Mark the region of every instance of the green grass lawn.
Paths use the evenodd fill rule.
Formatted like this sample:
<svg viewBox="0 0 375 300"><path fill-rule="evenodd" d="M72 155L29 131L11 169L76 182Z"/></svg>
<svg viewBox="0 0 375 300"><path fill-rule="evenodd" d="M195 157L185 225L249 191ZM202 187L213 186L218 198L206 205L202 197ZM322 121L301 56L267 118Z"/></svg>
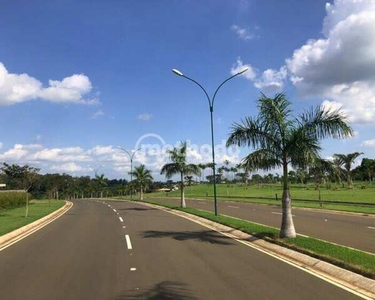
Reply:
<svg viewBox="0 0 375 300"><path fill-rule="evenodd" d="M354 191L339 187L335 184L332 184L333 189L327 189L322 184L321 189L321 196L322 200L327 201L358 202L366 202L375 204L375 184L371 185L367 182L355 182ZM282 186L279 184L250 185L246 187L242 184L217 184L217 195L220 197L232 198L230 197L267 197L275 199L275 195L277 194L279 200L282 196ZM297 199L318 200L318 192L313 184L304 185L298 184L290 185L290 190L292 199ZM213 188L211 184L197 184L199 185L187 186L185 193L186 197L206 197L206 192L209 198L213 196ZM171 196L179 196L180 192L179 190L168 193ZM165 195L165 193L156 193L146 194L147 195ZM364 189L361 188L363 185Z"/></svg>
<svg viewBox="0 0 375 300"><path fill-rule="evenodd" d="M33 222L34 221L41 218L58 209L65 205L65 201L61 201L51 200L51 206L49 206L48 200L35 200L30 202L29 209L29 214L28 218L25 218L25 207L13 208L15 209L0 210L0 236L19 228Z"/></svg>
<svg viewBox="0 0 375 300"><path fill-rule="evenodd" d="M279 230L272 227L267 226L239 219L221 215L217 216L210 212L192 208L182 208L169 204L147 201L153 204L159 205L186 212L242 231L257 237L309 255L322 260L329 262L338 266L366 276L375 280L375 256L368 253L338 245L310 237L298 236L293 239L279 239Z"/></svg>

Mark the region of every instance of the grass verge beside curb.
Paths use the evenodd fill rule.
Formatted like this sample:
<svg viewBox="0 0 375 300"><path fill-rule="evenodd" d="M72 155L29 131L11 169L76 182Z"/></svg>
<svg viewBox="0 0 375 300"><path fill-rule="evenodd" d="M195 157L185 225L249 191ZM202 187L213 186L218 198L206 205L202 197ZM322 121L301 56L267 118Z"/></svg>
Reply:
<svg viewBox="0 0 375 300"><path fill-rule="evenodd" d="M241 231L275 244L300 252L321 260L362 275L375 280L375 255L320 240L310 237L298 236L293 239L279 239L279 230L272 227L222 215L216 216L213 213L193 208L183 208L174 205L150 201L142 201L143 202L165 207L172 209L181 211L204 218Z"/></svg>
<svg viewBox="0 0 375 300"><path fill-rule="evenodd" d="M49 206L48 200L37 200L31 202L29 206L29 214L28 218L25 218L25 207L21 207L12 209L0 210L0 236L13 231L29 224L55 211L65 205L65 201L60 200L58 201L51 201L51 206Z"/></svg>
<svg viewBox="0 0 375 300"><path fill-rule="evenodd" d="M318 203L310 202L312 203L306 202L299 202L296 200L292 200L292 208L307 208L319 210L324 211L324 210L333 211L355 213L357 214L375 216L375 208L371 207L358 206L352 205L345 205L345 201L341 204L325 204L321 207ZM281 206L280 202L274 200L250 199L243 199L239 198L235 199L231 198L220 197L218 201L225 201L239 203L245 203L276 206ZM166 197L147 197L146 200L155 198L156 199L179 199L178 197L172 196ZM191 198L187 197L186 200L203 201L210 200L204 197L200 198Z"/></svg>

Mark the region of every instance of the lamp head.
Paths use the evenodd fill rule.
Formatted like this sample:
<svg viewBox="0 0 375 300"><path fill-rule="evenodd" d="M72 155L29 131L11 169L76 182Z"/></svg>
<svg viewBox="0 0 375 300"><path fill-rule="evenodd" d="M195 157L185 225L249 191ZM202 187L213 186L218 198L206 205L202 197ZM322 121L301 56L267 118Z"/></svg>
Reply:
<svg viewBox="0 0 375 300"><path fill-rule="evenodd" d="M183 76L183 73L176 69L172 69L172 72L179 76Z"/></svg>
<svg viewBox="0 0 375 300"><path fill-rule="evenodd" d="M239 75L244 73L249 70L249 67L245 67L243 70L238 73Z"/></svg>

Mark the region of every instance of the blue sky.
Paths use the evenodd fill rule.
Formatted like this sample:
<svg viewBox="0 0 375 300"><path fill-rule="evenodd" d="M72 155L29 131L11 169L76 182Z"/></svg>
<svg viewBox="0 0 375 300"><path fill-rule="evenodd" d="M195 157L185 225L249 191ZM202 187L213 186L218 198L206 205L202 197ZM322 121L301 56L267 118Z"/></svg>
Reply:
<svg viewBox="0 0 375 300"><path fill-rule="evenodd" d="M369 49L374 49L375 41L374 1L335 0L326 6L326 1L315 0L285 1L236 0L188 1L52 1L4 1L0 14L0 125L0 161L40 166L43 172L67 172L77 175L93 174L92 169L105 164L102 171L110 178L123 177L129 167L129 161L116 148L116 144L131 150L139 138L148 133L154 133L173 146L180 140L190 140L192 144L200 146L210 143L209 117L207 101L198 87L171 72L171 68L177 68L200 82L210 93L235 70L247 66L251 68L244 76L236 78L226 84L217 96L215 107L215 137L218 144L228 137L231 124L245 116L256 114L255 101L262 91L271 96L283 90L293 103L293 108L298 112L312 105L324 104L328 108L342 107L352 121L357 136L347 141L323 141L323 156L328 157L337 152L344 153L363 150L367 157L375 158L375 91L374 87L375 57ZM157 179L163 179L156 174L166 158L150 157L149 153L136 156L137 163L149 163ZM249 151L244 148L233 156L218 153L218 161L228 158L235 163ZM209 155L191 151L190 158L195 161L209 160ZM149 136L145 141L149 143L160 142Z"/></svg>

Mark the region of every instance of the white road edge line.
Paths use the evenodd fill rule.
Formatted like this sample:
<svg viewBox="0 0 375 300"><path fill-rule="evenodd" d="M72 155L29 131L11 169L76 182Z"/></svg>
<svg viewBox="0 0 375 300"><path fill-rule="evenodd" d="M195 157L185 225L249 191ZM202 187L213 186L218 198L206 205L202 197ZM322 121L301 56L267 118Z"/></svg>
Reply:
<svg viewBox="0 0 375 300"><path fill-rule="evenodd" d="M123 221L122 217L119 217L120 222L124 222Z"/></svg>
<svg viewBox="0 0 375 300"><path fill-rule="evenodd" d="M128 250L132 250L132 246L129 235L125 235L125 237L127 245Z"/></svg>
<svg viewBox="0 0 375 300"><path fill-rule="evenodd" d="M371 229L375 229L375 227L369 227L371 226L367 227L367 228Z"/></svg>
<svg viewBox="0 0 375 300"><path fill-rule="evenodd" d="M193 220L187 217L178 214L171 211L165 211L164 211L186 219L201 225L205 227L215 231L221 234L237 241L238 242L272 257L297 268L309 274L327 282L342 289L347 291L363 299L369 300L373 299L371 298L359 292L358 292L351 288L347 287L336 281L335 281L316 272L311 271L302 266L298 265L298 264L287 260L275 254L266 251L255 245L245 241L238 239L230 234L219 231L213 227L202 223L196 220Z"/></svg>
<svg viewBox="0 0 375 300"><path fill-rule="evenodd" d="M46 226L62 216L73 207L74 204L72 202L72 204L65 212L61 214L56 217L52 218L52 219L41 226L37 227L28 233L15 240L12 242L1 248L0 247L0 251L2 251L7 248L20 241L32 234Z"/></svg>

